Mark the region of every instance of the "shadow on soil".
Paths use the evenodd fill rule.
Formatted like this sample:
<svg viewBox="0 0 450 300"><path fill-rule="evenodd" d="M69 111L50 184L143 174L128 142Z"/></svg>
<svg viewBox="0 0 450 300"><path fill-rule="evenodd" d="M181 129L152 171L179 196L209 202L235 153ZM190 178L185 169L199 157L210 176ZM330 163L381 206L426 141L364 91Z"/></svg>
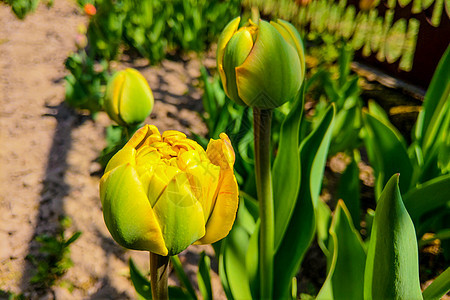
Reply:
<svg viewBox="0 0 450 300"><path fill-rule="evenodd" d="M56 127L48 157L44 178L42 182L43 186L40 193L39 206L35 229L32 238L29 242L28 255L33 255L39 257L39 244L35 241L35 237L44 233L49 235L54 236L61 230L60 218L64 216L64 199L69 193L70 189L69 185L65 182L65 177L68 167L67 156L72 144L71 134L73 129L84 123L89 118L77 114L63 102L57 106L47 106L50 112L43 116L55 118L57 122ZM26 292L30 291L30 280L36 271L34 266L27 260L20 284L21 291ZM45 290L37 291L38 294L49 292Z"/></svg>

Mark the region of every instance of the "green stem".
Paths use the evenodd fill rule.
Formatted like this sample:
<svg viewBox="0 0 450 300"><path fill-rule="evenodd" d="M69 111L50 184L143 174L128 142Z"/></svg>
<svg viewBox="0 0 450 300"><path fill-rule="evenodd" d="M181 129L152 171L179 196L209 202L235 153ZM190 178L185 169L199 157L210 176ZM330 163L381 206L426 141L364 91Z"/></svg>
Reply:
<svg viewBox="0 0 450 300"><path fill-rule="evenodd" d="M255 169L257 192L259 207L259 213L261 222L260 229L260 293L261 299L272 299L273 281L273 256L274 234L274 209L272 185L271 170L270 140L270 135L272 114L272 110L261 110L253 107L254 127L255 163Z"/></svg>
<svg viewBox="0 0 450 300"><path fill-rule="evenodd" d="M150 252L150 275L152 295L152 299L157 300L168 300L168 290L169 256L163 256Z"/></svg>

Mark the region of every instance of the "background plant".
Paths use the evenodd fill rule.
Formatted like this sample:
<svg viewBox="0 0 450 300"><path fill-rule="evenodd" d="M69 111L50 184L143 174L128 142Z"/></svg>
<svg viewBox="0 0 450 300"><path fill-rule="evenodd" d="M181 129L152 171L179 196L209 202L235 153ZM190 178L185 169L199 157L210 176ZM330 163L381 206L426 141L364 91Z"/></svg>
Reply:
<svg viewBox="0 0 450 300"><path fill-rule="evenodd" d="M36 273L31 277L30 282L40 288L49 288L58 282L59 284L67 286L70 291L71 285L69 282L60 281L61 278L73 264L72 260L70 258L70 250L69 246L79 238L82 233L78 231L76 232L68 238L66 238L65 230L70 226L71 222L69 218L62 218L60 221L60 229L56 235L43 234L36 237L35 240L40 244L39 253L38 255L28 255L27 258L36 268Z"/></svg>

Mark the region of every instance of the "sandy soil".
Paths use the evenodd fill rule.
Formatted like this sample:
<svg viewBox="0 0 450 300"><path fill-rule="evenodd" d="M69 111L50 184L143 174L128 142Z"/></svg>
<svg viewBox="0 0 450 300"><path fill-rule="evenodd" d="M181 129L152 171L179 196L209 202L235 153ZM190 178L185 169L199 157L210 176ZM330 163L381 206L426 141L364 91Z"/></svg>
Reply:
<svg viewBox="0 0 450 300"><path fill-rule="evenodd" d="M111 122L102 112L95 123L85 115L75 112L64 104L64 77L67 73L63 64L69 53L75 50L74 41L78 24L87 24L87 19L76 7L74 2L59 0L50 10L41 5L35 13L30 15L23 21L17 20L8 7L0 4L0 143L0 267L0 290L24 294L27 298L88 299L124 299L137 297L128 277L128 258L132 256L141 270L148 270L148 253L125 250L115 243L104 225L98 193L98 176L99 166L94 161L104 146L104 130ZM161 130L174 129L203 135L207 132L197 112L201 109L201 94L195 87L199 73L200 62L197 58L186 61L164 61L160 67L147 67L145 61L123 62L117 64L114 68L137 67L148 80L153 90L156 101L153 112L148 122L157 125ZM72 225L67 231L67 236L76 231L82 231L82 235L71 247L71 255L74 265L62 278L75 286L73 292L57 285L50 290L37 292L29 282L34 270L33 266L25 259L28 254L37 254L38 244L33 240L36 235L44 233L53 233L59 228L58 218L64 215L72 219ZM187 261L186 270L193 275L199 251L205 250L212 254L211 248L192 247L181 255L181 259ZM216 277L216 299L225 298ZM210 59L203 62L207 64L215 63Z"/></svg>

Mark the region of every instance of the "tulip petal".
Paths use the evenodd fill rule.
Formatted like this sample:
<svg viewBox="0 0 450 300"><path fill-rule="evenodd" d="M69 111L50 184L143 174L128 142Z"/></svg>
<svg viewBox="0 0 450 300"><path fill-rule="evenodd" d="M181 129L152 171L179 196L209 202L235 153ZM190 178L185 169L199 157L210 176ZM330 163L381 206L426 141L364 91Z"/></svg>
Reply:
<svg viewBox="0 0 450 300"><path fill-rule="evenodd" d="M139 124L150 114L153 107L154 100L152 92L145 78L136 70L130 68L126 70L126 76L123 84L119 106L119 115L126 124Z"/></svg>
<svg viewBox="0 0 450 300"><path fill-rule="evenodd" d="M182 251L205 234L205 223L203 215L203 208L190 189L190 183L185 173L179 173L172 179L154 206L155 213L161 227L162 233L169 255L175 255Z"/></svg>
<svg viewBox="0 0 450 300"><path fill-rule="evenodd" d="M299 56L300 60L301 72L302 76L301 77L303 81L303 77L304 79L306 68L305 63L305 59L304 46L301 38L299 33L295 27L290 23L284 20L278 18L277 23L271 22L270 23L276 27L279 32L281 33L282 32L278 29L280 28L274 25L278 25L285 29L285 33L286 31L289 35L289 38L282 33L283 37L295 47Z"/></svg>
<svg viewBox="0 0 450 300"><path fill-rule="evenodd" d="M125 247L130 249L150 251L164 256L168 254L168 250L165 245L161 229L158 223L153 210L141 184L137 173L131 164L126 164L117 167L103 176L100 182L100 193L102 202L104 219L107 227L116 242Z"/></svg>
<svg viewBox="0 0 450 300"><path fill-rule="evenodd" d="M215 140L211 139L207 147L206 153L210 161L214 164L221 167L223 169L232 168L234 164L235 160L235 154L229 138L225 133L220 133L220 140Z"/></svg>
<svg viewBox="0 0 450 300"><path fill-rule="evenodd" d="M238 93L238 89L236 85L236 73L235 68L241 65L245 60L248 56L253 46L253 38L249 30L240 30L232 37L227 45L223 58L223 69L225 73L226 78L225 82L224 89L229 98L241 105L246 105L239 97Z"/></svg>
<svg viewBox="0 0 450 300"><path fill-rule="evenodd" d="M203 208L205 224L209 217L211 212L211 211L214 206L215 195L219 181L220 175L220 167L211 163L208 160L202 162L197 152L193 151L188 151L181 154L178 159L178 163L181 169L185 171L191 183L191 189L196 195Z"/></svg>
<svg viewBox="0 0 450 300"><path fill-rule="evenodd" d="M114 169L119 166L125 164L135 165L135 159L136 151L134 148L128 147L124 147L115 154L109 161L106 167L105 172L106 173L113 170Z"/></svg>
<svg viewBox="0 0 450 300"><path fill-rule="evenodd" d="M206 225L206 234L201 239L196 242L196 244L208 244L213 243L227 236L233 225L236 216L238 205L238 186L232 169L226 169L221 172L221 177L219 183L219 187L217 192L217 196L213 210Z"/></svg>
<svg viewBox="0 0 450 300"><path fill-rule="evenodd" d="M217 48L217 64L219 72L220 77L224 87L226 86L226 78L225 73L223 69L223 58L225 49L228 43L234 34L237 30L240 22L240 17L236 17L236 18L229 22L224 29L221 34L218 41Z"/></svg>
<svg viewBox="0 0 450 300"><path fill-rule="evenodd" d="M106 99L112 99L112 101L105 101L104 104L105 111L108 113L109 117L117 123L120 124L123 122L118 118L119 112L119 104L122 90L125 79L125 74L122 72L116 72L110 80L110 84L107 85L107 89L105 95Z"/></svg>
<svg viewBox="0 0 450 300"><path fill-rule="evenodd" d="M275 28L267 22L260 20L258 34L252 50L248 57L242 65L236 68L236 74L239 97L249 106L267 109L278 107L295 96L300 88L301 83L300 62L297 52L294 47L289 44Z"/></svg>

